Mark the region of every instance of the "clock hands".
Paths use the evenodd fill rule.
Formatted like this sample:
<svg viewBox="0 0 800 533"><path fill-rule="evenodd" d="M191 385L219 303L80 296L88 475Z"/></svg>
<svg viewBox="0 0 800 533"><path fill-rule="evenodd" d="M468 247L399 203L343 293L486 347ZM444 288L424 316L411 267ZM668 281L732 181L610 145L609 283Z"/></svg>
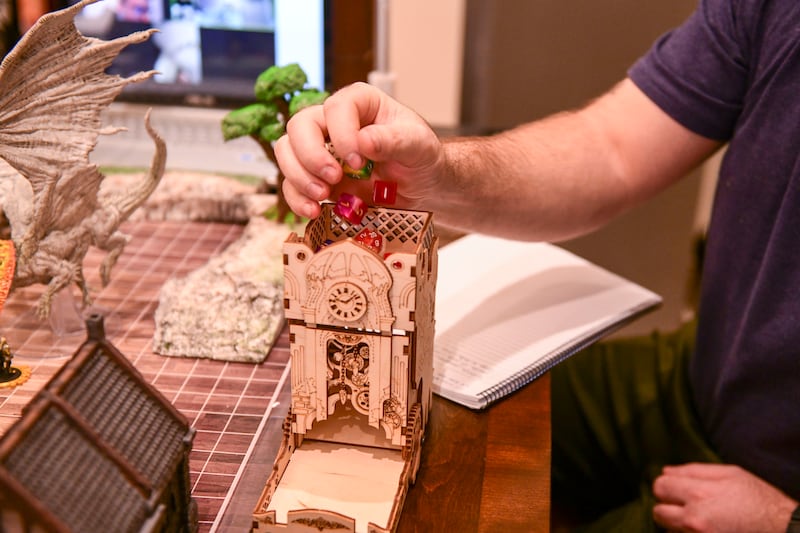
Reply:
<svg viewBox="0 0 800 533"><path fill-rule="evenodd" d="M328 297L328 305L330 312L344 320L355 320L364 314L367 304L365 300L365 296L360 288L347 282L343 282L334 286L329 290Z"/></svg>

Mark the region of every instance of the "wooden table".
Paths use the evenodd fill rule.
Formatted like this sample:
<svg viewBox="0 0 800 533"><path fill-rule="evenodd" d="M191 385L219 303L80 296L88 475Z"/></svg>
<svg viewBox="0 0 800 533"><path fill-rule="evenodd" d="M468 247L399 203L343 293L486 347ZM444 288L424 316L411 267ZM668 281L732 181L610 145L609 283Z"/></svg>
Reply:
<svg viewBox="0 0 800 533"><path fill-rule="evenodd" d="M105 328L111 340L163 394L188 416L197 432L190 462L194 497L200 508L200 531L224 533L248 531L254 504L271 469L280 438L285 411L272 409L267 429L258 436L254 430L288 360L288 335L282 335L267 361L260 365L165 357L152 354L153 317L161 284L168 275L184 275L203 264L210 255L238 237L242 228L219 224L140 222L125 229L135 237L120 258L111 284L97 294L96 304L111 314ZM484 411L472 411L434 395L419 475L405 502L398 532L549 531L550 423L549 374ZM21 289L5 306L2 326L17 350L32 357L14 360L35 367L31 381L24 387L0 395L0 436L4 428L2 422L14 423L30 397L42 386L84 338L80 335L56 342L42 330L31 309L42 287ZM218 446L225 438L225 431L220 431L221 420L236 433L235 448ZM87 274L93 276L103 254L93 252L87 261ZM234 490L230 485L246 456L248 461ZM288 406L288 379L280 403L285 410ZM218 516L221 501L229 497L231 502ZM232 405L239 405L237 413L224 411ZM247 456L253 438L259 442ZM100 282L91 278L96 288Z"/></svg>
<svg viewBox="0 0 800 533"><path fill-rule="evenodd" d="M484 411L472 411L439 397L434 397L419 473L415 484L409 491L397 533L438 531L479 532L548 532L550 527L550 376L546 374L533 383Z"/></svg>

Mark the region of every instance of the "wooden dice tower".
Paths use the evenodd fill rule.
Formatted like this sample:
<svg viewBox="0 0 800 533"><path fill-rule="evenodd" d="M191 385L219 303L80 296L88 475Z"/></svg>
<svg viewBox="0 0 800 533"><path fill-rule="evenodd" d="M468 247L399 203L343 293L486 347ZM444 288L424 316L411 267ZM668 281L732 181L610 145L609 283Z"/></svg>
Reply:
<svg viewBox="0 0 800 533"><path fill-rule="evenodd" d="M285 423L283 441L270 476L254 511L253 530L270 532L353 531L382 533L395 530L409 486L414 481L419 465L422 439L431 401L434 311L438 240L430 213L383 208L369 208L359 224L353 224L334 213L333 204L324 204L322 216L308 223L304 237L292 232L283 245L285 280L285 314L289 325L291 362L291 408ZM368 244L359 237L368 234L373 237ZM384 242L375 243L376 232Z"/></svg>

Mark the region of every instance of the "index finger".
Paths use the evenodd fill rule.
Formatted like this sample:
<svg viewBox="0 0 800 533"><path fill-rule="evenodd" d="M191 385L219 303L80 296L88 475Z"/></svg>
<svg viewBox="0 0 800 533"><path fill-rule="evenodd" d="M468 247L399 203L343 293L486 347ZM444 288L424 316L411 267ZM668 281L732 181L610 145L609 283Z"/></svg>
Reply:
<svg viewBox="0 0 800 533"><path fill-rule="evenodd" d="M339 164L326 147L326 138L328 134L322 105L307 107L295 114L287 123L286 130L289 144L295 158L303 168L313 175L322 179L330 184L335 184L341 177L341 170Z"/></svg>
<svg viewBox="0 0 800 533"><path fill-rule="evenodd" d="M323 105L324 113L324 121L328 130L328 135L337 155L353 168L362 168L365 163L365 157L360 152L358 141L358 133L363 126L377 123L381 107L383 103L383 95L378 89L362 82L358 82L341 89L326 99Z"/></svg>
<svg viewBox="0 0 800 533"><path fill-rule="evenodd" d="M663 469L664 474L688 477L698 479L717 480L727 478L736 467L732 465L712 463L706 463L695 462L676 465L666 465Z"/></svg>

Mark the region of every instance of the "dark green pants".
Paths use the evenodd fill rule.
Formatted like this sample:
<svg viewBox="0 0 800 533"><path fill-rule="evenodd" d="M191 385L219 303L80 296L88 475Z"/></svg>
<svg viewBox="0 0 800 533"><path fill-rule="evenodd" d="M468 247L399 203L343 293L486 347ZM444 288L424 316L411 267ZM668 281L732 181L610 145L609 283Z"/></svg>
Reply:
<svg viewBox="0 0 800 533"><path fill-rule="evenodd" d="M652 518L652 483L665 464L679 464L693 461L718 462L718 458L703 436L695 415L688 386L687 368L694 341L694 324L688 324L674 333L607 341L592 346L552 369L552 494L554 506L583 524L576 530L642 532L657 530Z"/></svg>

